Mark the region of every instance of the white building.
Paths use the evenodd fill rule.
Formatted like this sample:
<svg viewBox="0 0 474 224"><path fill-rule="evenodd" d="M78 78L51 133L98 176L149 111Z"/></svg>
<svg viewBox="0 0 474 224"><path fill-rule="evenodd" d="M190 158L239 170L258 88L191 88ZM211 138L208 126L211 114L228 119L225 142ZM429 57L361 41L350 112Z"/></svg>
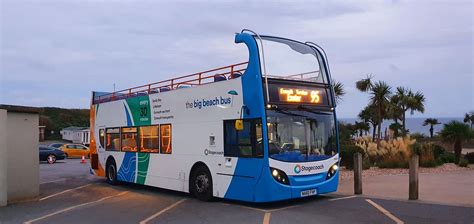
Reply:
<svg viewBox="0 0 474 224"><path fill-rule="evenodd" d="M90 131L88 127L77 127L71 126L73 127L68 127L61 130L60 133L62 135L62 139L65 140L70 141L74 143L84 144L85 145L89 145L90 141Z"/></svg>

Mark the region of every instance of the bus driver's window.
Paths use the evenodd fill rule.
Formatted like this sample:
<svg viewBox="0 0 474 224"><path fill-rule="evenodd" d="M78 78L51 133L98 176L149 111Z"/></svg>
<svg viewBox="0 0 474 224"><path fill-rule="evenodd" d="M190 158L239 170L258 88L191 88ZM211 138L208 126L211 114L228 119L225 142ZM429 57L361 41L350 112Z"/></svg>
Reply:
<svg viewBox="0 0 474 224"><path fill-rule="evenodd" d="M224 121L224 132L225 136L224 155L232 157L263 157L262 136L262 130L261 132L262 125L260 119L251 119L243 121L243 130L235 130L235 120L230 120Z"/></svg>
<svg viewBox="0 0 474 224"><path fill-rule="evenodd" d="M110 128L106 130L106 150L111 151L120 151L120 139L120 128Z"/></svg>

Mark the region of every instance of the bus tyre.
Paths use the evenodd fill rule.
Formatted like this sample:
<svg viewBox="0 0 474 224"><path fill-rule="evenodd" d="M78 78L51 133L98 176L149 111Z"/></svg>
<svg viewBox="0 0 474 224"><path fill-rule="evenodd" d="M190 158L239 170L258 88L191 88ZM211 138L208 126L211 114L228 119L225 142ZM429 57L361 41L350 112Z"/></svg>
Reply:
<svg viewBox="0 0 474 224"><path fill-rule="evenodd" d="M111 162L107 163L107 167L106 172L107 182L112 185L116 185L118 183L117 178L117 171L116 166L114 161L109 161Z"/></svg>
<svg viewBox="0 0 474 224"><path fill-rule="evenodd" d="M207 168L203 166L200 166L196 168L196 169L193 173L191 179L191 193L198 199L204 201L210 201L213 197L213 187L211 174Z"/></svg>

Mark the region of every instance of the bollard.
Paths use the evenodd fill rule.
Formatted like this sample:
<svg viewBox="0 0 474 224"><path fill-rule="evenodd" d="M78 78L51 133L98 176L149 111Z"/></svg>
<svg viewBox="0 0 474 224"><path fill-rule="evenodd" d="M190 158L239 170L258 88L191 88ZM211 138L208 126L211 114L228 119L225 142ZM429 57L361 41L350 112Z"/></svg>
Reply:
<svg viewBox="0 0 474 224"><path fill-rule="evenodd" d="M362 194L362 154L360 153L354 153L353 160L354 158L354 194Z"/></svg>
<svg viewBox="0 0 474 224"><path fill-rule="evenodd" d="M418 200L419 194L419 174L418 176L419 170L419 156L415 154L410 158L409 165L409 200Z"/></svg>

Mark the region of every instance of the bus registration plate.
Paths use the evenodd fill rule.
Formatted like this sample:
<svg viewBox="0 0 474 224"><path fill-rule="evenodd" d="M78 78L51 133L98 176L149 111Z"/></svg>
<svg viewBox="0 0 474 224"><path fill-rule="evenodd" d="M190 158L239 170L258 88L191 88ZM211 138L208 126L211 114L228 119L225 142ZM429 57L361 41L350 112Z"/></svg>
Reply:
<svg viewBox="0 0 474 224"><path fill-rule="evenodd" d="M301 197L305 197L310 196L318 194L317 193L316 189L311 189L307 190L301 191Z"/></svg>

